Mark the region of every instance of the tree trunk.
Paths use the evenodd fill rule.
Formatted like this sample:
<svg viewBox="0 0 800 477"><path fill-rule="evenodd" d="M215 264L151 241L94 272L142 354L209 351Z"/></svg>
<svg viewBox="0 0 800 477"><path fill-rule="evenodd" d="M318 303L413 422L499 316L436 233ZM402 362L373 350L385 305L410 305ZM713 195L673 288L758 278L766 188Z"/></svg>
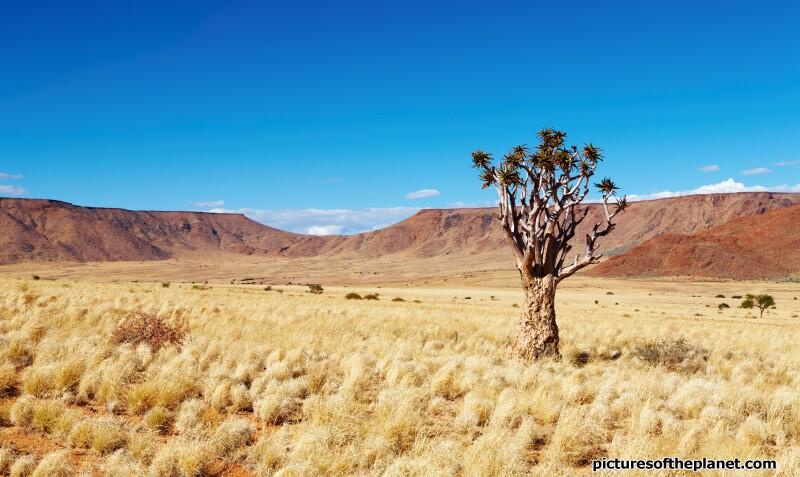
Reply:
<svg viewBox="0 0 800 477"><path fill-rule="evenodd" d="M546 357L560 358L558 347L559 340L555 309L556 280L554 276L549 275L542 278L523 278L523 286L525 298L517 337L514 346L514 351L521 360L531 361Z"/></svg>

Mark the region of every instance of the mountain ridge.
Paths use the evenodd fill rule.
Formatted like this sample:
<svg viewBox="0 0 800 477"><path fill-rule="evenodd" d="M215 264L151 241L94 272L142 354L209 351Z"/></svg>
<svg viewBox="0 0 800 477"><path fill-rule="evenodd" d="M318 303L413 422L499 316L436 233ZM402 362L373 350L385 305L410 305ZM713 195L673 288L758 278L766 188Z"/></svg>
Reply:
<svg viewBox="0 0 800 477"><path fill-rule="evenodd" d="M337 257L370 258L395 255L413 260L440 257L450 260L452 270L457 272L464 262L477 255L507 263L512 259L495 219L496 208L451 209L423 209L407 219L380 230L345 236L311 236L285 231L256 222L242 214L183 211L138 211L107 207L86 207L51 199L0 198L0 229L6 233L0 233L0 265L30 261L69 261L76 262L165 260L190 252L207 254L230 253L280 258ZM620 215L617 227L599 246L607 257L621 254L657 236L665 234L689 235L740 217L754 216L800 203L800 194L754 192L750 193L699 195L634 202L624 214ZM599 204L586 204L588 215L575 236L580 239L594 222L602 220L603 214ZM581 240L576 240L575 253L582 252Z"/></svg>

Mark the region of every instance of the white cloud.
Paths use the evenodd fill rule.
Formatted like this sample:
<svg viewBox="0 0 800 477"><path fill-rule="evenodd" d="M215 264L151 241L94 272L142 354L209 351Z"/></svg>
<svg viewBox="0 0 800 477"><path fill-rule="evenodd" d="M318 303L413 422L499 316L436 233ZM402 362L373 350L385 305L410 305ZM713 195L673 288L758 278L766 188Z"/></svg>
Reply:
<svg viewBox="0 0 800 477"><path fill-rule="evenodd" d="M23 187L7 185L0 184L0 194L12 196L19 196L24 195L28 192Z"/></svg>
<svg viewBox="0 0 800 477"><path fill-rule="evenodd" d="M420 208L412 207L390 207L388 208L341 209L289 209L277 210L246 208L236 209L212 208L208 212L223 213L241 213L258 222L283 230L306 234L351 234L383 228L405 219L417 212Z"/></svg>
<svg viewBox="0 0 800 477"><path fill-rule="evenodd" d="M0 172L0 180L15 180L20 179L24 176L17 174L13 174L2 172Z"/></svg>
<svg viewBox="0 0 800 477"><path fill-rule="evenodd" d="M423 189L408 193L405 197L407 199L420 199L434 197L439 196L440 192L436 189L432 188Z"/></svg>
<svg viewBox="0 0 800 477"><path fill-rule="evenodd" d="M707 165L700 167L698 170L702 172L715 172L720 170L720 166L718 165Z"/></svg>
<svg viewBox="0 0 800 477"><path fill-rule="evenodd" d="M756 175L767 174L772 172L771 170L764 167L756 167L758 168L747 169L740 172L741 175L749 176Z"/></svg>
<svg viewBox="0 0 800 477"><path fill-rule="evenodd" d="M212 201L203 201L193 202L192 206L199 207L220 207L224 206L225 202L224 200L214 200Z"/></svg>
<svg viewBox="0 0 800 477"><path fill-rule="evenodd" d="M334 177L333 178L329 178L324 181L324 182L329 183L339 183L343 182L343 180L342 178Z"/></svg>
<svg viewBox="0 0 800 477"><path fill-rule="evenodd" d="M314 225L316 226L311 226L307 229L306 233L310 235L322 236L331 235L341 235L344 226L338 225Z"/></svg>
<svg viewBox="0 0 800 477"><path fill-rule="evenodd" d="M800 160L793 160L789 161L780 161L776 163L775 162L775 166L782 167L792 166L796 165L800 165Z"/></svg>
<svg viewBox="0 0 800 477"><path fill-rule="evenodd" d="M628 199L632 201L643 200L649 200L690 195L707 194L740 193L738 192L762 192L766 191L775 192L800 192L800 184L792 185L785 184L768 187L758 185L748 186L731 178L718 183L705 185L690 190L680 191L673 191L667 190L655 193L639 195L637 194L628 194Z"/></svg>

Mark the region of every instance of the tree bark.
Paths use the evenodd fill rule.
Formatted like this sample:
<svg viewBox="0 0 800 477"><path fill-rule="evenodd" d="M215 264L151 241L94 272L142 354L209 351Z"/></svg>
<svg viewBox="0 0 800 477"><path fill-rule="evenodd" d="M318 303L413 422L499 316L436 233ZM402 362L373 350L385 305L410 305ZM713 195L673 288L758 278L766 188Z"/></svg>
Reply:
<svg viewBox="0 0 800 477"><path fill-rule="evenodd" d="M561 358L558 348L559 340L555 309L556 277L549 275L541 278L527 278L523 276L524 304L517 337L513 348L516 355L524 361L528 362L547 357Z"/></svg>

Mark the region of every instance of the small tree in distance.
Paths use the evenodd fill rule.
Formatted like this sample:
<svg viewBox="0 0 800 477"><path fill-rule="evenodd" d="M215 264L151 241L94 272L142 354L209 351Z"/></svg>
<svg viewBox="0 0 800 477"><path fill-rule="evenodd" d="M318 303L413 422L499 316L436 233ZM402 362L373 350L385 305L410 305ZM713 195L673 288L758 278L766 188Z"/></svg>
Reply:
<svg viewBox="0 0 800 477"><path fill-rule="evenodd" d="M741 308L748 309L758 308L760 312L760 318L763 318L764 311L775 306L775 300L771 295L763 294L757 295L747 294L741 304Z"/></svg>
<svg viewBox="0 0 800 477"><path fill-rule="evenodd" d="M597 240L614 230L614 217L628 206L625 197L617 198L617 187L611 179L605 178L593 185L600 191L604 220L593 225L586 234L584 254L571 257L572 242L577 226L583 222L590 210L586 207L578 208L590 192L590 181L601 158L600 150L589 143L580 150L576 146L566 147L564 143L566 133L551 129L545 129L539 132L540 144L531 152L525 145L515 146L497 165L489 153L477 149L472 155L473 165L478 169L485 189L494 186L499 196L499 219L506 239L513 251L523 287L525 300L518 334L514 344L514 351L522 360L529 361L548 356L560 357L558 347L559 339L555 308L556 287L563 280L591 264L597 263L601 255L597 251Z"/></svg>
<svg viewBox="0 0 800 477"><path fill-rule="evenodd" d="M318 284L310 284L308 285L309 291L310 293L315 294L321 294L325 291L324 290L322 286Z"/></svg>

